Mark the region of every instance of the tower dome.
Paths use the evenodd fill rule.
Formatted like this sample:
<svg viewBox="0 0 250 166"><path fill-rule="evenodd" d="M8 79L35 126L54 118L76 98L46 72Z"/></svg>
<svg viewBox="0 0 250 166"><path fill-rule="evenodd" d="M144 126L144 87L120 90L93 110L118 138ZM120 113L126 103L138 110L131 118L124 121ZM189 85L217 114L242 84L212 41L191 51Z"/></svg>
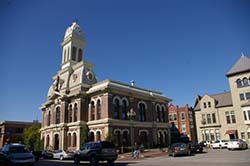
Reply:
<svg viewBox="0 0 250 166"><path fill-rule="evenodd" d="M65 33L64 38L65 39L72 36L76 36L80 37L80 39L84 40L84 34L82 29L75 20L70 27L68 27Z"/></svg>

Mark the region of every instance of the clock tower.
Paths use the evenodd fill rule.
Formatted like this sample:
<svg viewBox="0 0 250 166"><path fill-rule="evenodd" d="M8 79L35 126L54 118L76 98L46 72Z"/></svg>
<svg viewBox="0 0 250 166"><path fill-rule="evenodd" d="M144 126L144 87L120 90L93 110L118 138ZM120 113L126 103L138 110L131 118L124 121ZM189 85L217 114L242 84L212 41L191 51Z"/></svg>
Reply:
<svg viewBox="0 0 250 166"><path fill-rule="evenodd" d="M83 61L83 53L85 45L85 37L83 31L76 21L74 22L73 22L71 26L67 28L66 32L65 33L63 42L61 44L63 48L62 57L62 62L61 69L71 66L79 62Z"/></svg>

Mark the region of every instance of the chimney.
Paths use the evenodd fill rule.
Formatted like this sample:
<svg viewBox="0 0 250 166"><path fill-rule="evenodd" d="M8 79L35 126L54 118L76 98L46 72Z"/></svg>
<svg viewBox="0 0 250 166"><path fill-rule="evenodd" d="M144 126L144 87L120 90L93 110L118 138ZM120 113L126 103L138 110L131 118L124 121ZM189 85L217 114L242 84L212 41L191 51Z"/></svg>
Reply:
<svg viewBox="0 0 250 166"><path fill-rule="evenodd" d="M133 86L135 85L135 81L133 80L130 81L132 87Z"/></svg>

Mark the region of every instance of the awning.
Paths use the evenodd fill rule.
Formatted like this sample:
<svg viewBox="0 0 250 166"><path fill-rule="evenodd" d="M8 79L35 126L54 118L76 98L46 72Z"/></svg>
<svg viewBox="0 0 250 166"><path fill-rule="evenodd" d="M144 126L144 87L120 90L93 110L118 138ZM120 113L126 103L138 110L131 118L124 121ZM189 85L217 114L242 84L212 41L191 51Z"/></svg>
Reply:
<svg viewBox="0 0 250 166"><path fill-rule="evenodd" d="M228 130L227 129L226 134L236 134L237 130Z"/></svg>

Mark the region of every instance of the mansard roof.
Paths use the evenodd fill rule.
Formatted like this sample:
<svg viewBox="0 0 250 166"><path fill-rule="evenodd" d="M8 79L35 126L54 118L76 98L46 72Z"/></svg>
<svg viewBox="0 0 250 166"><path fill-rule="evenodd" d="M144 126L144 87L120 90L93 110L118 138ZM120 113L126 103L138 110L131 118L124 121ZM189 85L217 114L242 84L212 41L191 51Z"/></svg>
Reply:
<svg viewBox="0 0 250 166"><path fill-rule="evenodd" d="M225 93L221 93L213 95L207 95L211 97L215 100L215 107L217 108L222 107L231 106L233 105L231 96L231 92L223 92ZM195 106L194 110L196 110L194 111L200 110L200 106L199 101ZM204 96L199 100L200 101Z"/></svg>
<svg viewBox="0 0 250 166"><path fill-rule="evenodd" d="M234 65L227 73L226 75L227 77L237 74L245 72L250 71L250 58L246 57L243 53L242 56L240 58Z"/></svg>

